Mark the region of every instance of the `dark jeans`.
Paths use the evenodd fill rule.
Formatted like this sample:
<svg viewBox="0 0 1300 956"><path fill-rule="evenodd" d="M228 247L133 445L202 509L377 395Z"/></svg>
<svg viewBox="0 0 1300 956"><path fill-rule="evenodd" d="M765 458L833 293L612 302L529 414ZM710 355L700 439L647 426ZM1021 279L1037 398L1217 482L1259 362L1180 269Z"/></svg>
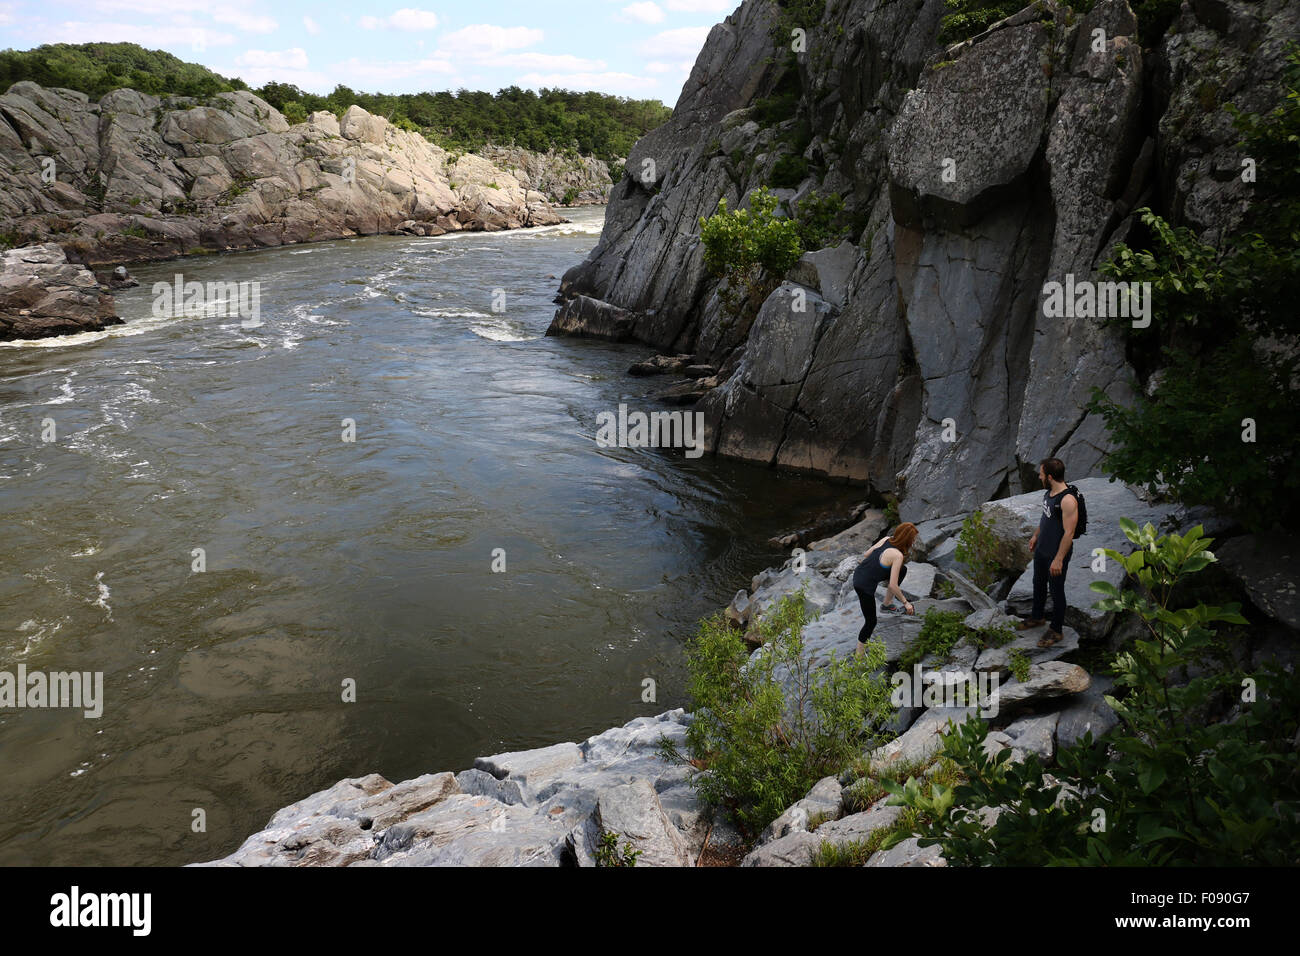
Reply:
<svg viewBox="0 0 1300 956"><path fill-rule="evenodd" d="M1038 553L1034 553L1033 602L1032 619L1044 619L1047 593L1050 586L1053 608L1050 626L1052 630L1061 633L1063 628L1066 608L1065 583L1072 552L1072 547L1062 562L1062 573L1058 576L1052 576L1049 570L1055 556L1046 556Z"/></svg>
<svg viewBox="0 0 1300 956"><path fill-rule="evenodd" d="M854 583L855 592L859 599L865 621L858 638L859 642L865 644L869 639L877 624L877 617L875 597L876 590L881 582L870 579L868 575L860 575L855 572ZM905 564L900 570L898 579L900 587L907 574L907 568ZM865 566L865 562L859 568L859 572ZM871 561L879 561L874 556ZM884 584L889 583L887 578Z"/></svg>

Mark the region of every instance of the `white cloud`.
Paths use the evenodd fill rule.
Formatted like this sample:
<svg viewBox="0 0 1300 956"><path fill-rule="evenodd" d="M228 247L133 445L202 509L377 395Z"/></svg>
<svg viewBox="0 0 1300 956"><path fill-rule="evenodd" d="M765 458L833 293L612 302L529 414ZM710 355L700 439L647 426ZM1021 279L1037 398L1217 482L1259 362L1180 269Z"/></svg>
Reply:
<svg viewBox="0 0 1300 956"><path fill-rule="evenodd" d="M524 87L543 88L563 88L580 91L585 90L619 93L643 93L654 90L658 82L651 78L618 72L579 72L577 73L529 73L519 78L519 84Z"/></svg>
<svg viewBox="0 0 1300 956"><path fill-rule="evenodd" d="M377 62L352 58L331 66L331 74L338 77L338 81L350 86L369 86L391 93L383 84L423 76L427 77L455 75L456 66L449 61L441 59Z"/></svg>
<svg viewBox="0 0 1300 956"><path fill-rule="evenodd" d="M320 26L309 16L304 16L302 19L304 29L309 35L316 36L321 32Z"/></svg>
<svg viewBox="0 0 1300 956"><path fill-rule="evenodd" d="M288 50L278 51L272 51L252 49L246 51L235 59L238 67L259 68L282 68L292 70L300 70L308 68L308 55L302 48L293 48Z"/></svg>
<svg viewBox="0 0 1300 956"><path fill-rule="evenodd" d="M699 13L729 13L739 5L739 0L666 0L667 7L671 10L682 12Z"/></svg>
<svg viewBox="0 0 1300 956"><path fill-rule="evenodd" d="M633 3L623 8L622 12L627 19L646 24L656 24L662 22L665 16L664 12L656 3L646 0L646 2Z"/></svg>
<svg viewBox="0 0 1300 956"><path fill-rule="evenodd" d="M693 66L693 62L687 61L674 62L652 61L647 63L645 68L647 72L659 74L672 73L688 74Z"/></svg>
<svg viewBox="0 0 1300 956"><path fill-rule="evenodd" d="M211 13L215 22L231 25L246 32L263 33L273 32L278 28L278 24L273 18L237 10L233 10L219 7Z"/></svg>
<svg viewBox="0 0 1300 956"><path fill-rule="evenodd" d="M663 31L653 36L643 44L642 49L644 53L657 59L689 59L693 62L698 55L712 27L700 26Z"/></svg>
<svg viewBox="0 0 1300 956"><path fill-rule="evenodd" d="M544 36L541 30L524 27L502 27L478 23L442 36L439 45L439 55L455 58L474 59L483 59L499 55L509 50L517 50L541 42Z"/></svg>
<svg viewBox="0 0 1300 956"><path fill-rule="evenodd" d="M492 65L499 65L506 68L571 72L598 72L606 69L606 61L586 59L568 54L546 54L531 52L500 55L500 59L494 59Z"/></svg>
<svg viewBox="0 0 1300 956"><path fill-rule="evenodd" d="M13 4L5 3L0 3L0 25L12 23L14 19L13 12L15 8Z"/></svg>
<svg viewBox="0 0 1300 956"><path fill-rule="evenodd" d="M408 8L397 10L388 20L395 29L412 31L421 30L432 30L437 28L439 20L434 12Z"/></svg>
<svg viewBox="0 0 1300 956"><path fill-rule="evenodd" d="M437 14L431 11L408 8L403 8L384 18L366 15L360 18L357 23L362 29L372 30L385 28L406 31L432 30L437 28L439 21Z"/></svg>

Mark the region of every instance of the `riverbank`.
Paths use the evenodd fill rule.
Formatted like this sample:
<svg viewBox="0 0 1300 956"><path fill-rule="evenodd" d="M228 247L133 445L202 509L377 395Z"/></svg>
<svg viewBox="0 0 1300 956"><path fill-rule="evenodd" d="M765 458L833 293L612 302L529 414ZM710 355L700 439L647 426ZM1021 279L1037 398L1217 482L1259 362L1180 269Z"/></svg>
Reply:
<svg viewBox="0 0 1300 956"><path fill-rule="evenodd" d="M354 105L340 117L321 111L292 126L277 109L246 90L207 97L157 97L123 88L94 101L77 91L45 88L24 80L0 96L0 234L11 247L57 241L73 260L99 270L118 264L392 232L429 236L461 231L491 231L562 223L554 205L576 197L588 202L608 195L609 166L557 153L533 154L517 149L494 149L503 166L471 153L453 154Z"/></svg>
<svg viewBox="0 0 1300 956"><path fill-rule="evenodd" d="M480 757L469 770L428 774L395 785L377 775L349 779L283 809L233 853L208 865L498 865L597 866L603 840L641 851L636 866L802 866L843 853L851 855L899 823L902 808L887 806L887 794L869 787L854 769L822 780L757 837L748 837L703 806L691 781L702 770L665 758L662 742L682 747L692 715L680 709L630 721L582 741ZM1010 749L1013 762L1032 752L1050 766L1058 749L1072 745L1087 732L1102 740L1120 721L1105 699L1113 684L1093 666L1134 638L1131 623L1093 609L1095 580L1123 584L1122 570L1113 563L1099 571L1093 548L1130 549L1117 524L1120 515L1168 529L1185 528L1208 517L1168 505L1148 503L1123 485L1089 478L1080 483L1093 516L1085 547L1077 548L1069 571L1066 640L1052 648L1036 646L1045 628L1027 631L996 647L962 643L946 655L924 654L920 665L927 674L977 673L996 681L1000 710L990 721L987 749ZM851 655L862 619L850 577L863 552L888 528L884 515L870 510L842 532L810 544L803 556L759 573L726 611L742 629L786 596L800 591L819 617L803 629L804 647L816 670L832 656ZM924 522L904 590L915 601L917 616L884 617L877 631L892 667L917 646L928 609L961 613L974 634L1012 623L1007 614L1028 612L1029 569L1003 571L986 592L973 584L954 554L965 513ZM1260 620L1247 661L1296 662L1295 609L1278 611L1276 598L1263 597L1255 570L1278 543L1240 534L1219 545L1221 584L1241 592ZM895 739L863 757L876 774L902 767L919 774L936 759L944 726L963 723L976 708L920 705L898 708ZM1022 558L1042 496L1032 493L984 504L1000 553ZM862 857L867 866L944 866L937 848L921 849L914 838ZM1280 595L1295 594L1295 584L1276 577L1266 585Z"/></svg>

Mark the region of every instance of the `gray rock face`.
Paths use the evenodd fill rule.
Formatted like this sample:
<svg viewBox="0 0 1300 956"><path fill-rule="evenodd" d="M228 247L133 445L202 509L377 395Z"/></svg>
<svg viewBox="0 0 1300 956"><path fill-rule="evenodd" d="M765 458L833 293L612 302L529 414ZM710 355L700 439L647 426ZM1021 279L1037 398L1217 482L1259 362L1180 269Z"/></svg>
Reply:
<svg viewBox="0 0 1300 956"><path fill-rule="evenodd" d="M636 866L691 866L695 860L684 838L667 818L654 787L650 782L642 779L602 791L586 826L573 830L568 839L568 844L580 866L595 866L602 836L609 834L615 839L616 852L621 858L627 846L641 854L636 857Z"/></svg>
<svg viewBox="0 0 1300 956"><path fill-rule="evenodd" d="M869 483L901 497L903 519L918 520L960 512L990 498L1032 489L1035 462L1052 454L1067 460L1072 479L1096 474L1107 440L1103 423L1085 410L1094 387L1121 402L1131 397L1134 374L1126 363L1120 330L1093 317L1045 317L1042 291L1047 282L1095 280L1113 242L1130 234L1134 208L1152 200L1153 188L1173 184L1170 206L1213 236L1239 217L1247 196L1232 174L1240 167L1226 113L1196 106L1209 76L1219 99L1258 109L1278 101L1282 42L1297 31L1294 3L1192 2L1151 58L1143 56L1132 11L1124 0L1104 0L1082 16L1050 0L1030 6L971 40L940 51L934 43L944 1L829 0L798 68L803 92L796 119L764 126L754 106L781 82L782 58L771 54L772 2L749 0L711 33L671 121L638 144L628 162L629 176L613 190L603 238L587 260L564 275L561 298L587 297L631 314L630 337L717 367L723 382L699 400L716 454ZM771 178L772 165L800 120L815 132L804 154L812 173L792 196L839 192L860 232L847 243L804 256L752 321L727 324L718 305L717 283L702 267L697 221L725 198L731 208ZM816 306L799 318L788 314L792 282L811 290ZM636 176L643 160L655 160L653 174ZM562 306L560 323L575 331Z"/></svg>
<svg viewBox="0 0 1300 956"><path fill-rule="evenodd" d="M1221 567L1248 596L1251 602L1264 613L1296 631L1300 631L1300 577L1297 573L1295 557L1300 551L1291 535L1270 533L1235 538L1213 548Z"/></svg>
<svg viewBox="0 0 1300 956"><path fill-rule="evenodd" d="M83 266L69 263L64 252L56 243L7 250L0 257L0 340L42 338L77 332L96 331L122 322L115 314L112 296L98 284L93 274Z"/></svg>
<svg viewBox="0 0 1300 956"><path fill-rule="evenodd" d="M430 235L464 228L490 230L563 222L543 196L482 157L466 154L451 166L443 149L353 105L340 120L318 112L305 123L290 126L278 111L248 91L218 94L205 105L185 97L159 98L129 90L112 91L97 103L78 93L19 82L0 97L0 229L38 242L54 237L76 259L91 265L164 258L195 252L261 247L398 230ZM52 157L53 182L44 176Z"/></svg>
<svg viewBox="0 0 1300 956"><path fill-rule="evenodd" d="M524 189L541 193L548 202L555 204L586 205L607 203L613 184L608 164L600 159L550 150L545 153L532 152L516 147L485 146L480 151L481 155L496 166L512 175Z"/></svg>
<svg viewBox="0 0 1300 956"><path fill-rule="evenodd" d="M349 866L534 866L593 865L602 833L615 833L620 851L626 842L643 851L636 865L666 866L693 865L711 825L689 782L695 768L666 764L657 754L661 736L681 745L689 718L680 710L636 719L584 741L478 758L476 768L457 774L430 774L394 785L377 774L345 781L279 811L262 831L249 837L232 855L205 865L242 866Z"/></svg>

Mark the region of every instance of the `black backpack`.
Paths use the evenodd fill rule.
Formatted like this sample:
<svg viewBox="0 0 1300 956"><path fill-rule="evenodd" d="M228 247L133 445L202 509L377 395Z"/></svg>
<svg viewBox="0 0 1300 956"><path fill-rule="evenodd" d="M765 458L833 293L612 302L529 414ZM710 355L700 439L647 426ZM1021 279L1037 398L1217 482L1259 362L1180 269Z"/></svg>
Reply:
<svg viewBox="0 0 1300 956"><path fill-rule="evenodd" d="M1067 492L1073 495L1076 499L1078 507L1078 513L1076 527L1074 534L1074 538L1076 539L1086 534L1088 522L1088 514L1085 499L1081 492L1076 485L1071 485L1067 487Z"/></svg>

